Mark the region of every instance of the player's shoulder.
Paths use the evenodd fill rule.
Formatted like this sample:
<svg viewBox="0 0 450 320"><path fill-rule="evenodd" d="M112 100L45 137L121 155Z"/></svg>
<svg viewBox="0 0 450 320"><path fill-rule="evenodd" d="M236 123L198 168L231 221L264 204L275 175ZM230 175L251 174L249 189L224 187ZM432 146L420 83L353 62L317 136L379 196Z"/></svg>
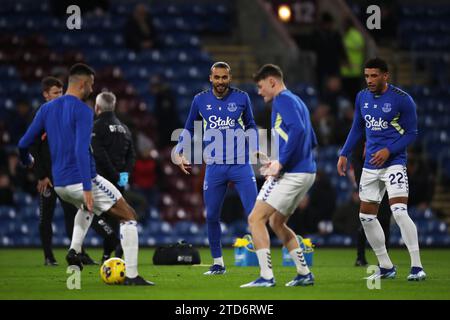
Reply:
<svg viewBox="0 0 450 320"><path fill-rule="evenodd" d="M84 114L89 117L92 117L92 121L94 116L94 111L92 107L91 107L85 103L81 101L80 108L81 109L82 109Z"/></svg>
<svg viewBox="0 0 450 320"><path fill-rule="evenodd" d="M61 96L52 100L51 102L58 103L65 103L75 105L86 105L82 100L75 96L69 94L65 94Z"/></svg>
<svg viewBox="0 0 450 320"><path fill-rule="evenodd" d="M406 97L410 95L403 90L393 85L390 85L391 91L394 94L402 97Z"/></svg>
<svg viewBox="0 0 450 320"><path fill-rule="evenodd" d="M46 112L51 108L53 107L61 104L63 100L62 98L63 96L56 98L46 102L40 106L36 112Z"/></svg>
<svg viewBox="0 0 450 320"><path fill-rule="evenodd" d="M211 89L205 89L205 90L198 92L194 97L194 99L198 99L199 98L208 96L209 95L207 94L212 92Z"/></svg>
<svg viewBox="0 0 450 320"><path fill-rule="evenodd" d="M212 90L210 89L206 89L202 91L201 91L196 94L195 95L193 99L193 103L195 104L195 103L208 101L212 96Z"/></svg>
<svg viewBox="0 0 450 320"><path fill-rule="evenodd" d="M356 98L357 99L367 96L368 94L372 94L371 93L368 88L365 88L361 90L357 93Z"/></svg>
<svg viewBox="0 0 450 320"><path fill-rule="evenodd" d="M88 105L88 104L81 100L75 97L73 97L73 101L75 106L79 106L84 112L88 113L93 114L94 112L93 108Z"/></svg>
<svg viewBox="0 0 450 320"><path fill-rule="evenodd" d="M50 106L61 104L64 100L64 95L59 97L58 97L44 103L41 107L42 108L46 107L47 109L49 105Z"/></svg>
<svg viewBox="0 0 450 320"><path fill-rule="evenodd" d="M299 97L289 90L284 90L277 95L273 101L273 105L285 104L289 103L290 104L299 104Z"/></svg>
<svg viewBox="0 0 450 320"><path fill-rule="evenodd" d="M70 95L63 95L61 98L66 106L71 106L73 112L79 115L86 116L90 117L93 116L94 112L93 108L92 108L80 99L74 96Z"/></svg>
<svg viewBox="0 0 450 320"><path fill-rule="evenodd" d="M45 112L49 106L54 105L52 104L53 100L52 101L48 101L42 104L36 111L36 113L41 112Z"/></svg>
<svg viewBox="0 0 450 320"><path fill-rule="evenodd" d="M413 101L412 97L405 91L393 85L390 85L390 89L391 95L400 100L405 101Z"/></svg>
<svg viewBox="0 0 450 320"><path fill-rule="evenodd" d="M414 105L415 103L412 97L405 91L395 86L391 85L390 84L391 91L393 96L394 96L407 105Z"/></svg>
<svg viewBox="0 0 450 320"><path fill-rule="evenodd" d="M355 99L355 107L362 108L363 105L366 106L368 102L373 101L374 97L373 92L372 94L368 88L364 88L357 93Z"/></svg>
<svg viewBox="0 0 450 320"><path fill-rule="evenodd" d="M368 88L364 88L360 90L357 95L369 94L370 92Z"/></svg>
<svg viewBox="0 0 450 320"><path fill-rule="evenodd" d="M247 97L248 95L249 94L245 91L236 87L230 87L230 90L232 94L239 96Z"/></svg>

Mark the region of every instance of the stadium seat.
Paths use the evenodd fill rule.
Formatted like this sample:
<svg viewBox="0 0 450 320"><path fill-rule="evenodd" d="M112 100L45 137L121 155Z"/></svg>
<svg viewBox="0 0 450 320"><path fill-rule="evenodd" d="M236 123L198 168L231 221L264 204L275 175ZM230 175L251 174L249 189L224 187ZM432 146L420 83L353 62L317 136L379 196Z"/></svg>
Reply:
<svg viewBox="0 0 450 320"><path fill-rule="evenodd" d="M198 235L200 230L197 224L194 223L190 221L178 221L173 227L173 233L181 236L192 235Z"/></svg>
<svg viewBox="0 0 450 320"><path fill-rule="evenodd" d="M170 235L157 235L153 238L155 238L157 244L162 245L168 245L176 243L178 240L174 237Z"/></svg>
<svg viewBox="0 0 450 320"><path fill-rule="evenodd" d="M389 244L392 246L400 246L404 245L403 240L402 242L401 235L399 234L391 234Z"/></svg>
<svg viewBox="0 0 450 320"><path fill-rule="evenodd" d="M250 234L250 232L248 228L248 222L244 220L236 220L238 221L231 222L228 227L229 233L231 236L238 237L242 237L247 234Z"/></svg>
<svg viewBox="0 0 450 320"><path fill-rule="evenodd" d="M167 235L172 233L172 227L168 222L162 221L164 222L157 221L154 221L150 222L146 225L145 230L150 234L156 237L156 236Z"/></svg>
<svg viewBox="0 0 450 320"><path fill-rule="evenodd" d="M11 206L5 206L1 205L0 208L0 217L2 220L3 222L3 219L13 219L17 216L17 212L15 208Z"/></svg>
<svg viewBox="0 0 450 320"><path fill-rule="evenodd" d="M53 242L54 246L66 247L70 246L70 240L65 236L59 235L57 235L53 237ZM86 243L87 245L87 242Z"/></svg>

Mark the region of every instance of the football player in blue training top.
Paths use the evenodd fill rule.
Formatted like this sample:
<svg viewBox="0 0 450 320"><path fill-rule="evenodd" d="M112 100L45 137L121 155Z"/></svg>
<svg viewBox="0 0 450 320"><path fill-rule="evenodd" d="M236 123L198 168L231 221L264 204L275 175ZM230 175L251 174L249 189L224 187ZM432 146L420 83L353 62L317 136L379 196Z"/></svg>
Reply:
<svg viewBox="0 0 450 320"><path fill-rule="evenodd" d="M250 213L256 200L257 190L255 175L249 161L249 145L253 145L253 151L257 151L258 146L257 129L253 115L251 102L247 93L236 88L230 86L232 76L230 66L224 62L217 62L212 65L210 76L211 88L197 94L192 101L190 112L185 124L185 128L175 151L175 161L185 174L189 174L190 164L183 151L190 143L190 139L194 134L194 121L203 121L204 140L204 159L207 165L204 181L204 197L209 245L213 259L213 263L206 275L224 274L226 270L222 255L221 237L220 214L228 183L233 182L242 202L246 215ZM185 138L186 134L191 135Z"/></svg>
<svg viewBox="0 0 450 320"><path fill-rule="evenodd" d="M74 228L70 248L66 258L68 264L78 266L82 271L83 265L80 255L82 244L93 219L93 214L99 215L106 211L120 220L120 237L126 265L125 280L124 285L154 285L138 275L138 234L135 210L130 207L116 187L110 182L96 173L96 168L90 145L93 126L94 112L89 106L82 101L91 94L94 81L94 71L87 65L79 63L71 67L69 75L69 83L66 93L62 96L46 103L40 108L25 134L18 143L22 163L27 166L32 167L34 163L33 157L29 154L28 149L37 136L44 130L47 134L51 157L53 182L55 192L65 201L71 203L79 209L75 217Z"/></svg>
<svg viewBox="0 0 450 320"><path fill-rule="evenodd" d="M412 281L424 280L426 275L422 267L419 250L417 229L407 212L408 194L408 180L406 166L407 160L406 149L415 139L418 133L417 126L416 106L410 95L396 87L387 83L389 76L387 63L381 59L375 58L366 62L364 72L367 88L359 92L356 97L353 124L337 163L337 169L340 176L345 176L348 156L365 134L366 140L366 156L360 182L359 193L361 202L359 216L367 238L379 261L379 271L370 277L377 278L394 278L396 274L396 268L391 261L386 249L384 232L377 218L379 205L387 189L389 200L389 204L396 222L400 228L402 237L408 249L411 259L411 271L406 280Z"/></svg>
<svg viewBox="0 0 450 320"><path fill-rule="evenodd" d="M275 283L271 259L269 234L266 226L267 222L289 252L296 266L297 275L285 286L308 286L314 284L314 277L307 265L301 248L296 235L287 225L289 219L315 181L316 167L313 150L317 144L317 140L311 124L309 110L301 99L286 88L283 78L283 73L279 66L271 64L266 64L253 76L258 88L258 94L262 96L266 103L272 102L272 108L271 119L272 131L275 135L274 140L279 138L278 149L278 158L271 160L261 168L261 172L267 179L260 191L255 205L249 218L249 223L260 268L260 277L249 283L242 285L241 288L258 287L274 287Z"/></svg>

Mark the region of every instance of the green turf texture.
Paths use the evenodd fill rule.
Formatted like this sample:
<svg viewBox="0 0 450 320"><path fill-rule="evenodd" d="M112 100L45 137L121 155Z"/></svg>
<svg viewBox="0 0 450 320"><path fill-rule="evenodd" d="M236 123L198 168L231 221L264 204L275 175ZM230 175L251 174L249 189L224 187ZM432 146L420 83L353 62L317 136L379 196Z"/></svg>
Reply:
<svg viewBox="0 0 450 320"><path fill-rule="evenodd" d="M38 249L0 249L0 299L109 299L192 300L202 299L211 300L262 300L345 299L362 299L366 300L379 299L450 299L450 250L438 249L421 250L422 260L428 277L425 281L417 282L406 281L410 265L407 249L394 249L390 251L391 258L398 268L397 279L381 280L381 289L368 290L364 277L368 276L366 268L353 266L355 255L355 249L331 249L319 248L315 250L312 270L316 278L316 285L307 287L285 287L285 283L291 280L295 274L295 268L281 266L281 250L275 248L272 253L276 286L272 288L239 288L240 285L258 278L259 272L258 267L234 267L233 249L224 249L224 255L227 271L226 275L208 276L203 275L208 266L154 266L152 262L153 248L142 248L139 253L139 271L142 276L156 283L155 287L127 287L116 285L107 285L102 282L99 275L99 266L86 266L82 272L80 290L68 290L66 284L67 276L65 258L66 250L61 249L55 250L55 255L60 265L56 267L47 267L43 265L42 251ZM202 248L201 252L202 264L210 264L209 250ZM101 250L92 248L87 251L94 258L100 258ZM376 263L375 256L368 252L369 263Z"/></svg>

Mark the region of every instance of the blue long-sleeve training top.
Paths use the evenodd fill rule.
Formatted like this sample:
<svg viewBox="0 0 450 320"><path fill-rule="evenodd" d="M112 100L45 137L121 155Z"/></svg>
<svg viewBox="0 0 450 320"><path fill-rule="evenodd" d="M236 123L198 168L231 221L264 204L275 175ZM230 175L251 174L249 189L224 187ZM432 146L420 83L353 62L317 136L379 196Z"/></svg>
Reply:
<svg viewBox="0 0 450 320"><path fill-rule="evenodd" d="M40 108L25 134L20 140L18 145L22 162L27 164L29 155L28 149L37 136L44 131L46 132L51 155L53 180L54 186L63 186L81 183L83 184L83 190L88 191L92 188L91 181L96 175L96 169L90 146L94 114L92 109L75 96L69 95L64 95L46 103Z"/></svg>
<svg viewBox="0 0 450 320"><path fill-rule="evenodd" d="M279 135L279 161L283 166L283 172L294 173L316 173L316 163L314 157L313 150L317 145L317 139L311 124L309 111L303 101L289 90L285 89L273 98L271 119L272 129Z"/></svg>
<svg viewBox="0 0 450 320"><path fill-rule="evenodd" d="M363 138L365 127L366 145L366 154L364 168L371 169L379 169L398 164L405 165L407 161L406 152L407 146L414 141L418 134L417 123L416 106L410 95L393 85L389 85L387 91L380 95L371 93L367 88L359 92L355 101L355 112L352 127L346 141L341 153L342 156L348 157L357 143ZM371 155L384 148L388 148L390 156L386 162L380 167L375 167L369 163L372 157Z"/></svg>
<svg viewBox="0 0 450 320"><path fill-rule="evenodd" d="M231 86L229 92L222 98L217 98L211 89L198 93L193 99L188 117L186 121L184 129L189 132L192 138L194 135L194 121L202 121L203 125L203 142L204 152L206 156L205 160L207 164L238 164L248 163L249 157L249 139L240 139L241 135L231 136L238 131L246 132L250 130L254 130L253 135L256 139L253 143L253 151L258 150L258 134L257 127L255 123L250 99L247 93ZM183 152L183 147L186 143L181 134L176 150L178 153ZM216 139L212 133L214 132L221 136L223 143L220 147L214 148L217 144L213 145Z"/></svg>

